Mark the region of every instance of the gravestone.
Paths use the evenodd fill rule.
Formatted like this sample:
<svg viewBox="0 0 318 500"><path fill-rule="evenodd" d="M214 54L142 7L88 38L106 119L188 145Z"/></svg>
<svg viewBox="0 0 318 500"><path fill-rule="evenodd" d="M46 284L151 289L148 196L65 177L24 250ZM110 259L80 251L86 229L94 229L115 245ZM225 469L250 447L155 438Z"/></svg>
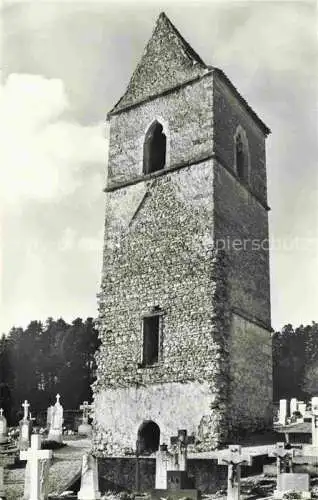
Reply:
<svg viewBox="0 0 318 500"><path fill-rule="evenodd" d="M56 396L56 402L52 409L51 416L51 421L49 429L48 440L51 440L60 443L62 442L63 422L63 408L59 401L60 401L60 396L58 393Z"/></svg>
<svg viewBox="0 0 318 500"><path fill-rule="evenodd" d="M0 410L0 444L3 444L8 442L7 429L7 421L3 413L3 409L1 407Z"/></svg>
<svg viewBox="0 0 318 500"><path fill-rule="evenodd" d="M313 397L311 400L311 404L312 426L312 444L310 445L303 444L303 455L308 456L317 457L318 455L318 397Z"/></svg>
<svg viewBox="0 0 318 500"><path fill-rule="evenodd" d="M20 430L19 437L19 450L26 450L29 448L30 444L30 439L32 431L32 423L28 418L28 414L29 406L30 406L27 400L26 399L22 405L22 406L24 410L24 415L22 420L20 420L19 425Z"/></svg>
<svg viewBox="0 0 318 500"><path fill-rule="evenodd" d="M312 413L312 446L314 447L318 447L318 397L314 397L311 399Z"/></svg>
<svg viewBox="0 0 318 500"><path fill-rule="evenodd" d="M307 407L306 403L302 402L304 401L299 401L298 404L298 411L301 413L302 417L305 417L306 411L306 407Z"/></svg>
<svg viewBox="0 0 318 500"><path fill-rule="evenodd" d="M88 405L88 401L84 401L82 405L80 405L80 410L84 411L83 412L82 418L82 422L79 426L78 429L78 433L79 435L90 436L92 433L92 427L88 422L89 415L89 411L92 409L92 405Z"/></svg>
<svg viewBox="0 0 318 500"><path fill-rule="evenodd" d="M292 398L290 401L290 416L292 417L294 412L297 412L298 410L298 403L297 398Z"/></svg>
<svg viewBox="0 0 318 500"><path fill-rule="evenodd" d="M27 460L27 464L25 473L25 477L24 500L47 500L47 480L49 464L48 461L53 455L52 450L41 450L41 436L37 434L33 434L31 437L31 447L26 451L20 451L20 460Z"/></svg>
<svg viewBox="0 0 318 500"><path fill-rule="evenodd" d="M1 499L5 498L5 494L4 479L4 469L1 465L0 468L0 499L3 500Z"/></svg>
<svg viewBox="0 0 318 500"><path fill-rule="evenodd" d="M187 435L187 431L183 429L178 431L177 436L173 436L170 440L175 452L169 452L166 444L160 445L159 450L156 455L156 471L155 488L151 493L151 497L154 499L171 498L175 499L182 498L188 498L193 500L197 500L200 496L200 492L194 488L193 480L188 477L187 468L187 448L189 444L194 442L194 437Z"/></svg>
<svg viewBox="0 0 318 500"><path fill-rule="evenodd" d="M228 465L227 495L227 500L240 500L241 471L241 465L247 466L251 466L253 459L251 455L246 454L242 454L242 450L240 445L230 445L225 453L223 451L219 453L218 461L218 465Z"/></svg>
<svg viewBox="0 0 318 500"><path fill-rule="evenodd" d="M156 468L155 485L155 489L160 489L167 490L167 470L176 470L177 463L176 462L176 458L175 454L170 453L166 444L159 445L159 449L156 455Z"/></svg>
<svg viewBox="0 0 318 500"><path fill-rule="evenodd" d="M287 401L286 399L282 399L280 400L279 411L279 416L278 421L280 425L286 425L287 413Z"/></svg>
<svg viewBox="0 0 318 500"><path fill-rule="evenodd" d="M91 453L86 453L83 457L82 465L81 482L81 486L77 496L78 500L97 500L101 498L101 494L99 490L98 481L98 471L97 460Z"/></svg>
<svg viewBox="0 0 318 500"><path fill-rule="evenodd" d="M287 493L301 493L302 498L307 499L312 497L309 490L309 474L305 473L281 473L277 481L277 488L274 492L274 499L281 499Z"/></svg>
<svg viewBox="0 0 318 500"><path fill-rule="evenodd" d="M47 415L46 426L48 430L50 429L52 421L53 412L54 406L52 405L48 407L47 411Z"/></svg>

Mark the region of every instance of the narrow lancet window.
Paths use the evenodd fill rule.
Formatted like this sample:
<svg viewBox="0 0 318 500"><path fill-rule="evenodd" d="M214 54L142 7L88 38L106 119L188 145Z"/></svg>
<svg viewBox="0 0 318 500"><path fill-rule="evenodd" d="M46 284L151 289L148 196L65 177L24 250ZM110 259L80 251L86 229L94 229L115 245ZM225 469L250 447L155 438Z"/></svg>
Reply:
<svg viewBox="0 0 318 500"><path fill-rule="evenodd" d="M163 127L159 122L155 121L150 127L146 135L144 144L143 159L143 173L148 174L163 169L165 165L166 161L166 137L163 131Z"/></svg>
<svg viewBox="0 0 318 500"><path fill-rule="evenodd" d="M143 320L143 366L151 365L158 362L159 350L159 333L160 315L155 315L153 316L145 317Z"/></svg>
<svg viewBox="0 0 318 500"><path fill-rule="evenodd" d="M243 143L240 135L238 135L236 139L236 163L237 173L238 177L242 180L245 180L245 157Z"/></svg>
<svg viewBox="0 0 318 500"><path fill-rule="evenodd" d="M236 172L239 179L244 182L248 184L249 172L249 158L248 145L246 137L240 132L235 136L235 156Z"/></svg>

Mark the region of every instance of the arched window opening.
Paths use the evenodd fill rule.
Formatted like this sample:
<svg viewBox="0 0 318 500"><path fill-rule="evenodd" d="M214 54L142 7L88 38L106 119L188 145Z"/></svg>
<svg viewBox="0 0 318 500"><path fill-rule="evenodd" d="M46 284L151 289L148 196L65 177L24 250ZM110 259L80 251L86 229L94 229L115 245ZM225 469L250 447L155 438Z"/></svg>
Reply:
<svg viewBox="0 0 318 500"><path fill-rule="evenodd" d="M160 439L160 429L158 425L154 422L150 420L143 422L138 430L137 441L138 454L151 454L159 449Z"/></svg>
<svg viewBox="0 0 318 500"><path fill-rule="evenodd" d="M236 169L238 177L243 181L247 181L248 173L248 161L247 152L240 134L238 134L236 138Z"/></svg>
<svg viewBox="0 0 318 500"><path fill-rule="evenodd" d="M144 143L143 160L143 173L148 174L163 169L165 165L166 161L166 137L163 131L162 125L156 120L151 126L148 131L146 135Z"/></svg>

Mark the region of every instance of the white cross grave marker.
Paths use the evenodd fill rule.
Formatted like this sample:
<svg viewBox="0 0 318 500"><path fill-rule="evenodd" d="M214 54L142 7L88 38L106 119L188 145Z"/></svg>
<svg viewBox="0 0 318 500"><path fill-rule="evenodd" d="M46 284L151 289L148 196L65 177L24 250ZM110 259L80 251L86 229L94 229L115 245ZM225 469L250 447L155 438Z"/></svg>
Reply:
<svg viewBox="0 0 318 500"><path fill-rule="evenodd" d="M23 420L27 420L28 418L28 410L30 406L30 405L26 399L22 405L23 409L24 409L24 413Z"/></svg>
<svg viewBox="0 0 318 500"><path fill-rule="evenodd" d="M29 415L29 419L31 422L36 421L36 418L34 417L32 417L32 413L30 411Z"/></svg>
<svg viewBox="0 0 318 500"><path fill-rule="evenodd" d="M82 405L80 405L80 409L84 411L88 410L89 408L90 410L91 405L88 404L88 401L84 401Z"/></svg>
<svg viewBox="0 0 318 500"><path fill-rule="evenodd" d="M28 449L30 445L30 437L32 430L32 424L31 420L28 419L29 415L29 409L30 405L26 399L22 405L21 405L24 410L24 414L22 419L19 423L20 430L19 439L19 447L20 451L24 451Z"/></svg>
<svg viewBox="0 0 318 500"><path fill-rule="evenodd" d="M49 418L50 416L50 425L49 429L48 440L52 440L58 442L62 442L63 422L63 408L60 402L60 396L58 393L56 396L56 401L55 405L51 408Z"/></svg>
<svg viewBox="0 0 318 500"><path fill-rule="evenodd" d="M40 461L43 460L47 460L51 459L53 454L51 450L41 450L41 436L37 434L33 434L31 437L31 447L26 451L20 451L20 460L27 460L28 474L26 474L26 481L30 480L29 481L29 485L26 485L26 490L28 491L28 495L27 500L41 500L43 497L43 493L45 486L44 482L46 478L43 478L41 472L42 467Z"/></svg>
<svg viewBox="0 0 318 500"><path fill-rule="evenodd" d="M92 409L92 405L90 405L89 406L88 401L84 401L82 405L80 405L80 410L84 411L83 412L82 419L83 423L87 423L88 421L88 414L91 409Z"/></svg>
<svg viewBox="0 0 318 500"><path fill-rule="evenodd" d="M81 435L87 435L85 436L91 435L92 431L92 427L88 422L89 415L89 411L93 409L93 405L89 405L88 401L84 401L82 405L80 405L80 410L84 411L83 412L82 417L82 423L79 425L78 430L78 434Z"/></svg>
<svg viewBox="0 0 318 500"><path fill-rule="evenodd" d="M251 455L242 455L241 445L230 445L228 449L225 453L221 452L218 458L218 465L227 465L228 467L227 497L227 500L240 500L240 489L241 469L241 465L250 466L252 465L252 461L253 459Z"/></svg>

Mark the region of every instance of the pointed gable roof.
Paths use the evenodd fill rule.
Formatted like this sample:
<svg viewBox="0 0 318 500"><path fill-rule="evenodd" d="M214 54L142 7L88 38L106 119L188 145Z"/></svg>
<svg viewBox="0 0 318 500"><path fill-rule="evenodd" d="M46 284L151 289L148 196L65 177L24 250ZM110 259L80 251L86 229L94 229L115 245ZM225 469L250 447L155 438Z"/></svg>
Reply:
<svg viewBox="0 0 318 500"><path fill-rule="evenodd" d="M175 27L164 13L161 13L158 19L151 37L146 47L143 55L132 76L125 93L112 110L114 112L174 87L203 74L207 71L207 67L198 54L192 48Z"/></svg>

